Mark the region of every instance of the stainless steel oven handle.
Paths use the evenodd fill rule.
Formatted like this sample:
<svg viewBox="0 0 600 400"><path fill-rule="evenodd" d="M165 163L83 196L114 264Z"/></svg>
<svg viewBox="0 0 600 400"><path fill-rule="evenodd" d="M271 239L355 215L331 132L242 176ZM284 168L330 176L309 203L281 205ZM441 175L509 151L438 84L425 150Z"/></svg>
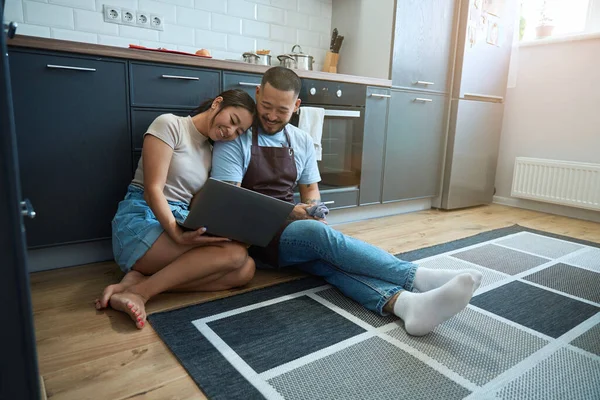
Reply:
<svg viewBox="0 0 600 400"><path fill-rule="evenodd" d="M324 116L327 117L343 117L356 118L360 118L361 114L360 111L340 110L325 110Z"/></svg>

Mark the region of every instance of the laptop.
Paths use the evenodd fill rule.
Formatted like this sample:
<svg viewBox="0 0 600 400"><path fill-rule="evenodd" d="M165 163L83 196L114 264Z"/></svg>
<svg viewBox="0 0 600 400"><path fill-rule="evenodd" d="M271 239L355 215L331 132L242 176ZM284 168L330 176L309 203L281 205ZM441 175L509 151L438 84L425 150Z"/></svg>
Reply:
<svg viewBox="0 0 600 400"><path fill-rule="evenodd" d="M294 208L294 204L283 201L240 187L211 178L209 178L196 197L185 221L178 221L179 225L188 230L195 230L206 227L206 234L229 238L247 244L264 247L271 241Z"/></svg>

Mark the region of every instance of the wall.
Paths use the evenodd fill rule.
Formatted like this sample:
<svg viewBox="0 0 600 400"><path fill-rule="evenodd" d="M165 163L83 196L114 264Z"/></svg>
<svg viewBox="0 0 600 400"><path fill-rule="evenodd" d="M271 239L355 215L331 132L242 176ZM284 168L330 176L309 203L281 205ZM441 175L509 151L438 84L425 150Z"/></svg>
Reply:
<svg viewBox="0 0 600 400"><path fill-rule="evenodd" d="M338 27L339 34L344 36L342 47L338 64L338 73L365 76L386 79L390 78L390 62L392 51L393 22L395 4L395 0L333 0L333 15L331 29Z"/></svg>
<svg viewBox="0 0 600 400"><path fill-rule="evenodd" d="M132 43L154 48L161 47L182 51L193 52L201 48L208 48L216 59L240 59L243 52L259 49L271 49L272 63L278 64L277 55L289 52L294 44L301 44L303 52L315 56L315 68L320 70L329 44L333 0L109 0L6 0L5 19L19 22L18 34L125 47ZM164 32L103 22L103 4L162 14L165 19Z"/></svg>
<svg viewBox="0 0 600 400"><path fill-rule="evenodd" d="M600 37L593 37L584 40L519 47L516 77L516 87L508 89L507 93L496 180L497 196L510 198L515 158L519 156L596 163L600 162Z"/></svg>

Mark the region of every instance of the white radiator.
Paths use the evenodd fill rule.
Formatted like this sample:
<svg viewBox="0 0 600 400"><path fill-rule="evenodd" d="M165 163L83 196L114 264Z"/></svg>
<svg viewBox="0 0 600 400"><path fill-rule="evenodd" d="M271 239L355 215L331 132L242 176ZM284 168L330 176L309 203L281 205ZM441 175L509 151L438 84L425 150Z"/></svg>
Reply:
<svg viewBox="0 0 600 400"><path fill-rule="evenodd" d="M600 210L600 164L583 163L541 159L516 157L511 196L515 197L594 210Z"/></svg>

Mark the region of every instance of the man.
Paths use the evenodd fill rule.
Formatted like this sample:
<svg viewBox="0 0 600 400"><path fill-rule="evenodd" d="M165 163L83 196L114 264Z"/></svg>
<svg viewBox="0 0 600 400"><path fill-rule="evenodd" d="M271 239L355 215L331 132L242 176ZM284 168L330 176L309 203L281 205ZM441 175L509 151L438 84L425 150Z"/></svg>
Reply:
<svg viewBox="0 0 600 400"><path fill-rule="evenodd" d="M428 270L400 260L383 250L340 233L307 213L307 208L320 202L318 183L320 179L312 139L307 133L289 124L291 117L299 108L301 101L298 97L301 85L300 79L292 70L282 67L273 67L264 74L261 84L256 90L258 118L254 127L233 141L215 143L211 176L288 202L293 202L293 189L298 185L302 204L296 205L287 222L280 232L266 248L250 247L250 253L255 259L276 267L295 267L308 273L320 276L343 293L369 309L382 315L393 313L404 320L407 332L412 335L425 335L437 326L465 308L480 283L481 275L478 271ZM423 293L411 293L413 288Z"/></svg>

